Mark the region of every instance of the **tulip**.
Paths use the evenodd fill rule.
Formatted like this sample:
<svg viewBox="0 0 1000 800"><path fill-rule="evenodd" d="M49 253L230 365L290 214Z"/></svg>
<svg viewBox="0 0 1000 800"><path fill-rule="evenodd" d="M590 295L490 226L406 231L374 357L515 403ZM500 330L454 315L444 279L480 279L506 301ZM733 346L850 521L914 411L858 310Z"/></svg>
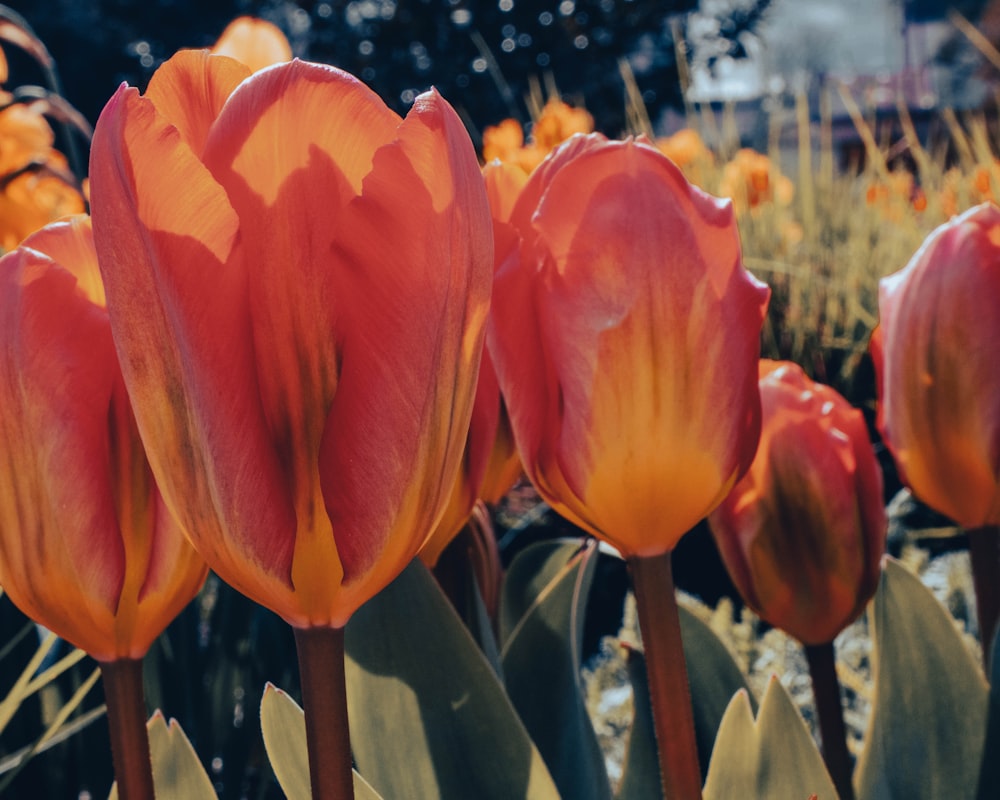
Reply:
<svg viewBox="0 0 1000 800"><path fill-rule="evenodd" d="M728 571L745 602L765 620L789 633L805 645L816 696L825 758L841 798L852 796L851 771L834 662L833 638L860 615L877 588L888 520L883 506L882 477L862 414L831 388L814 382L795 363L764 360L760 366L760 390L763 416L760 445L750 469L710 518L711 528Z"/></svg>
<svg viewBox="0 0 1000 800"><path fill-rule="evenodd" d="M814 382L794 363L763 360L760 369L760 389L763 413L761 441L750 469L709 519L723 561L744 600L759 616L807 644L826 644L860 615L877 586L886 530L881 475L862 414L831 388Z"/></svg>
<svg viewBox="0 0 1000 800"><path fill-rule="evenodd" d="M730 202L714 199L688 184L670 161L643 141L612 142L593 135L571 139L534 173L521 193L510 218L520 242L498 266L490 325L490 347L525 469L542 497L567 518L630 556L653 556L672 550L681 536L714 509L751 463L759 432L758 339L769 291L741 267L738 237Z"/></svg>
<svg viewBox="0 0 1000 800"><path fill-rule="evenodd" d="M481 363L469 432L461 470L453 487L445 513L419 554L430 568L435 567L442 553L470 518L475 502L480 499L491 505L497 504L519 478L522 471L508 415L488 349L484 349ZM484 167L483 174L492 217L498 221L507 222L514 202L527 177L523 170L513 165L496 161ZM503 228L496 232L501 248L512 241L511 237L503 239Z"/></svg>
<svg viewBox="0 0 1000 800"><path fill-rule="evenodd" d="M1000 208L983 203L933 231L904 269L882 280L879 293L880 326L871 348L878 378L878 420L880 432L894 458L901 477L920 501L953 519L969 532L984 652L988 650L1000 608L1000 584L996 528L1000 523L1000 332L997 306L1000 301Z"/></svg>
<svg viewBox="0 0 1000 800"><path fill-rule="evenodd" d="M150 785L144 702L141 690L141 660L155 638L196 594L208 570L167 511L145 456L116 355L88 217L82 216L41 229L0 261L0 453L0 579L5 592L26 615L91 654L103 667L120 795L144 796Z"/></svg>
<svg viewBox="0 0 1000 800"><path fill-rule="evenodd" d="M242 16L229 23L211 50L213 54L226 56L238 60L254 72L271 65L290 61L292 57L291 47L284 33L274 23L248 16Z"/></svg>
<svg viewBox="0 0 1000 800"><path fill-rule="evenodd" d="M497 504L516 482L521 473L521 467L506 410L489 353L484 349L482 357L468 436L461 468L454 483L444 514L420 551L420 557L430 567L434 567L443 551L470 519L477 501L481 500L491 505Z"/></svg>
<svg viewBox="0 0 1000 800"><path fill-rule="evenodd" d="M683 665L669 554L683 534L714 509L751 463L759 432L760 404L756 381L760 334L769 290L743 269L731 202L713 198L687 183L678 168L645 140L613 142L596 135L572 137L534 171L515 202L508 227L517 239L512 247L497 236L497 268L488 339L524 468L543 499L567 519L618 548L630 563L651 677L651 689L663 777L668 797L701 796L686 673ZM666 608L653 607L652 596L663 594Z"/></svg>
<svg viewBox="0 0 1000 800"><path fill-rule="evenodd" d="M138 423L168 504L211 567L227 582L295 626L302 667L313 642L330 664L302 669L314 796L351 793L350 754L346 741L319 743L317 725L335 712L334 727L346 735L346 705L325 709L309 693L343 692L343 627L356 609L396 577L417 552L443 511L465 445L489 299L492 253L487 202L472 144L455 111L434 91L420 96L402 120L360 81L334 68L294 60L251 75L233 60L192 51L179 53L156 72L144 97L125 85L109 100L95 131L91 163L93 224L115 337ZM333 787L317 761L320 752L339 769Z"/></svg>

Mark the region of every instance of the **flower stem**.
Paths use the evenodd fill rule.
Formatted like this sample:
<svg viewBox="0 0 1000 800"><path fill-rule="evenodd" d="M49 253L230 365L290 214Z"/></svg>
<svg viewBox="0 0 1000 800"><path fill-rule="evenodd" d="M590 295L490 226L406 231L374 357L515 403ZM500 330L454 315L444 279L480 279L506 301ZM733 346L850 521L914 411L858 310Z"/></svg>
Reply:
<svg viewBox="0 0 1000 800"><path fill-rule="evenodd" d="M628 563L635 593L646 662L663 791L666 800L701 800L701 780L695 735L693 711L681 638L680 623L671 568L670 552L658 556L629 558Z"/></svg>
<svg viewBox="0 0 1000 800"><path fill-rule="evenodd" d="M977 606L977 615L983 654L983 663L988 672L990 653L1000 614L1000 528L994 525L989 525L967 531L970 555Z"/></svg>
<svg viewBox="0 0 1000 800"><path fill-rule="evenodd" d="M344 628L315 627L294 629L299 664L306 729L311 788L313 800L352 800L354 796L352 765L348 721L344 653Z"/></svg>
<svg viewBox="0 0 1000 800"><path fill-rule="evenodd" d="M841 800L854 800L852 781L852 762L848 749L839 682L835 666L835 652L833 642L824 644L804 646L813 687L821 738L823 758Z"/></svg>
<svg viewBox="0 0 1000 800"><path fill-rule="evenodd" d="M141 659L120 659L101 663L102 681L105 694L115 776L120 800L147 800L154 797L154 788L148 736L146 725L147 718L144 695Z"/></svg>

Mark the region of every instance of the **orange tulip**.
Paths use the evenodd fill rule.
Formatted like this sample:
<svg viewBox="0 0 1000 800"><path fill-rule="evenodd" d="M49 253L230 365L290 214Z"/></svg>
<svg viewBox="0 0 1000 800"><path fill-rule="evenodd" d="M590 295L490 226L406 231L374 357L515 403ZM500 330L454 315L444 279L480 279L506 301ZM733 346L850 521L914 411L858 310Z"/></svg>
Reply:
<svg viewBox="0 0 1000 800"><path fill-rule="evenodd" d="M277 63L287 62L292 59L292 50L287 38L281 30L271 22L247 16L243 16L231 21L211 50L213 54L227 56L238 60L254 72Z"/></svg>
<svg viewBox="0 0 1000 800"><path fill-rule="evenodd" d="M422 560L432 568L444 550L470 518L476 501L481 499L492 505L498 503L514 484L522 471L508 416L488 349L484 348L463 464L452 490L446 511L420 553ZM494 161L482 170L492 215L496 219L507 219L520 190L527 181L527 174L515 165ZM501 248L508 242L498 230Z"/></svg>
<svg viewBox="0 0 1000 800"><path fill-rule="evenodd" d="M671 551L683 534L714 509L751 462L759 433L760 404L757 387L758 339L770 291L743 269L731 203L710 197L687 183L676 166L644 140L616 142L596 134L573 137L533 173L514 207L510 223L520 242L500 256L490 319L490 347L525 470L544 499L571 521L616 546L626 557L659 555Z"/></svg>
<svg viewBox="0 0 1000 800"><path fill-rule="evenodd" d="M482 358L469 431L461 469L454 484L444 515L419 553L422 559L428 566L434 566L444 549L456 536L472 515L477 499L492 505L498 503L514 484L522 472L507 413L488 351L484 350Z"/></svg>
<svg viewBox="0 0 1000 800"><path fill-rule="evenodd" d="M1000 354L1000 208L984 203L934 230L904 269L882 280L879 294L880 328L871 348L878 376L879 428L904 481L921 500L969 530L1000 523Z"/></svg>
<svg viewBox="0 0 1000 800"><path fill-rule="evenodd" d="M168 503L210 565L222 578L298 627L342 627L355 610L392 580L415 555L443 510L464 450L489 300L492 253L489 212L475 152L457 114L434 92L423 94L402 120L358 80L334 68L294 61L245 77L246 69L228 59L188 50L161 66L144 97L128 86L118 90L101 115L92 148L91 173L95 239L108 293L111 321L141 430Z"/></svg>
<svg viewBox="0 0 1000 800"><path fill-rule="evenodd" d="M0 468L0 582L15 604L28 615L103 662L141 658L155 638L196 594L208 570L170 517L156 487L139 436L115 352L88 217L77 217L42 229L0 260L0 327L4 332L0 349L0 449L4 454Z"/></svg>
<svg viewBox="0 0 1000 800"><path fill-rule="evenodd" d="M887 521L883 503L881 475L862 414L831 388L811 381L798 366L789 362L761 361L760 388L763 414L760 444L750 469L710 518L712 531L727 569L744 600L759 616L810 646L829 642L859 616L876 589L884 546Z"/></svg>

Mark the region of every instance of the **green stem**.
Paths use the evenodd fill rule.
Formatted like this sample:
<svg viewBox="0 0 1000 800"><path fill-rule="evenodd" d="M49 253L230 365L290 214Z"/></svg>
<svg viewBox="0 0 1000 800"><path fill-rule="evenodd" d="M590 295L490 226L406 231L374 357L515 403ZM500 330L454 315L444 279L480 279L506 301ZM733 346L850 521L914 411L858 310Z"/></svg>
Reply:
<svg viewBox="0 0 1000 800"><path fill-rule="evenodd" d="M982 647L984 668L989 671L989 657L1000 614L1000 529L993 525L990 525L967 531L970 555L977 606L977 616Z"/></svg>
<svg viewBox="0 0 1000 800"><path fill-rule="evenodd" d="M312 800L354 800L352 761L348 721L346 684L344 658L344 628L315 627L294 629L305 717Z"/></svg>
<svg viewBox="0 0 1000 800"><path fill-rule="evenodd" d="M821 738L823 758L841 800L854 800L852 781L852 762L848 749L839 681L836 673L834 644L830 642L825 644L804 646L813 688Z"/></svg>
<svg viewBox="0 0 1000 800"><path fill-rule="evenodd" d="M693 711L681 638L680 623L671 568L670 552L658 556L629 558L628 563L635 593L646 662L663 791L665 800L701 800L701 780L695 735Z"/></svg>
<svg viewBox="0 0 1000 800"><path fill-rule="evenodd" d="M101 663L102 679L105 694L114 768L120 800L149 800L154 797L154 789L147 728L145 723L147 719L142 678L142 661L138 659L121 659Z"/></svg>

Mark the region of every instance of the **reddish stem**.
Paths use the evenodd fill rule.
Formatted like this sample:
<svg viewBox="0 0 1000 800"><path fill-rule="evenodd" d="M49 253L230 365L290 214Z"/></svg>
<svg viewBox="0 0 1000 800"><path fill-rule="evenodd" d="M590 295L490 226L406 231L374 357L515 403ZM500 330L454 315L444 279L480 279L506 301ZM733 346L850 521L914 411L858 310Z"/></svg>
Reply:
<svg viewBox="0 0 1000 800"><path fill-rule="evenodd" d="M967 531L970 555L977 606L977 616L982 646L984 668L989 671L990 653L1000 614L1000 530L997 526L990 525Z"/></svg>
<svg viewBox="0 0 1000 800"><path fill-rule="evenodd" d="M352 761L349 735L344 657L344 628L315 627L294 629L299 664L306 728L310 779L313 800L354 800Z"/></svg>
<svg viewBox="0 0 1000 800"><path fill-rule="evenodd" d="M852 762L847 746L847 737L843 714L839 680L836 673L834 644L830 642L825 644L804 646L812 682L821 738L823 758L841 800L854 800L852 781Z"/></svg>
<svg viewBox="0 0 1000 800"><path fill-rule="evenodd" d="M628 563L635 593L646 662L663 791L666 800L702 800L701 780L695 735L693 711L681 638L680 623L671 568L670 552L658 556L629 558Z"/></svg>
<svg viewBox="0 0 1000 800"><path fill-rule="evenodd" d="M121 659L101 663L102 681L105 694L115 776L120 800L149 800L154 797L154 788L148 736L146 725L147 718L143 688L142 661L138 659Z"/></svg>

